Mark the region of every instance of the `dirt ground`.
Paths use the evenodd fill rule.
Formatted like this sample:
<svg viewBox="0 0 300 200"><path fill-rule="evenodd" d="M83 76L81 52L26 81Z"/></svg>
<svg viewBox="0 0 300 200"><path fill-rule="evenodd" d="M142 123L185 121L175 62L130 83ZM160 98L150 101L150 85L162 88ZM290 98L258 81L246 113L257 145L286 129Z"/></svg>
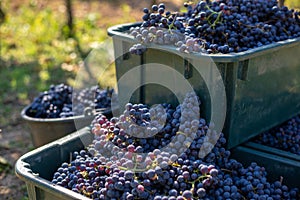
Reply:
<svg viewBox="0 0 300 200"><path fill-rule="evenodd" d="M24 123L20 121L20 124L5 128L1 131L0 136L0 142L1 140L0 149L0 155L2 158L2 162L0 159L0 165L5 166L6 170L0 174L0 181L1 179L0 188L0 199L10 199L14 200L21 199L27 196L27 191L24 182L17 178L14 171L14 166L17 159L24 154L32 149L32 144L31 140L30 133L27 127Z"/></svg>
<svg viewBox="0 0 300 200"><path fill-rule="evenodd" d="M18 158L33 149L33 145L31 141L30 131L28 127L22 119L20 115L21 110L26 105L20 105L20 102L11 101L6 104L16 105L13 110L10 116L6 116L9 118L9 124L3 125L0 124L0 200L12 200L27 199L27 191L25 183L16 177L14 169L15 164ZM101 13L101 15L110 16L112 20L117 22L118 18L122 18L122 11L119 6L124 3L128 3L132 10L132 16L138 20L141 16L141 11L143 7L149 7L152 1L146 0L137 1L131 0L125 0L121 1L117 0L113 1L106 0L102 1L86 0L75 0L73 5L74 11L75 19L90 12L94 12L96 11ZM10 2L10 6L17 11L22 4L33 2L38 3L41 9L49 8L56 10L61 10L64 4L64 0L34 0L36 1L28 0L16 0ZM155 1L159 3L164 2L170 10L176 10L182 5L181 0L168 0L164 1ZM104 26L99 22L99 28ZM6 105L0 105L1 107ZM2 172L1 169L5 169Z"/></svg>

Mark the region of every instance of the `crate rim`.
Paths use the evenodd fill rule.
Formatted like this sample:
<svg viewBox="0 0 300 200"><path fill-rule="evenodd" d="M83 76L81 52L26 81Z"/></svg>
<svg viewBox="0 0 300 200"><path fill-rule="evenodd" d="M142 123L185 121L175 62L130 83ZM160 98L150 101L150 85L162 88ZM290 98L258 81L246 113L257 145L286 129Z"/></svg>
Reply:
<svg viewBox="0 0 300 200"><path fill-rule="evenodd" d="M291 47L297 45L300 41L300 36L295 38L289 39L272 43L267 45L263 45L263 46L250 49L246 51L236 53L224 54L216 54L194 53L184 53L185 58L191 58L208 57L212 59L217 62L232 62L244 60L260 55L266 52L273 52L279 49ZM124 33L124 32L129 30L129 28L134 27L141 25L141 22L137 22L133 23L128 23L120 24L112 26L107 29L108 36L115 37L120 37L125 40L133 43L137 42L134 37L128 34ZM163 50L166 50L170 52L178 54L180 53L175 46L167 45L149 44L146 48L151 48Z"/></svg>
<svg viewBox="0 0 300 200"><path fill-rule="evenodd" d="M60 118L36 118L28 116L26 113L30 107L32 105L29 105L24 108L23 108L21 112L21 116L24 120L34 122L48 122L46 123L50 122L61 123L72 122L76 120L80 120L81 119L91 117L89 118L93 118L96 116L94 115L78 115L70 117ZM102 110L101 111L102 114L106 114L112 111L111 110L107 108Z"/></svg>
<svg viewBox="0 0 300 200"><path fill-rule="evenodd" d="M264 152L268 153L272 153L289 159L300 161L300 155L296 154L286 151L273 147L272 147L262 144L253 141L249 141L244 144L245 147L247 147L258 150Z"/></svg>

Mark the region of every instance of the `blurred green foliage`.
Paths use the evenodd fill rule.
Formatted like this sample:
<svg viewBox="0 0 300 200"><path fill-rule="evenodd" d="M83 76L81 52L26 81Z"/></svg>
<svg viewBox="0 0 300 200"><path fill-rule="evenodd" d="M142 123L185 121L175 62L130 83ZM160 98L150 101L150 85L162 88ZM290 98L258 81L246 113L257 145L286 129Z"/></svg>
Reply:
<svg viewBox="0 0 300 200"><path fill-rule="evenodd" d="M286 4L289 8L293 8L300 9L300 0L285 0L285 6Z"/></svg>
<svg viewBox="0 0 300 200"><path fill-rule="evenodd" d="M94 48L98 48L99 44L108 38L106 28L99 28L99 21L103 24L110 26L111 19L103 17L97 12L92 12L88 13L83 16L75 18L74 28L76 37L72 38L67 37L66 13L58 10L55 10L48 6L42 9L38 6L37 1L31 1L26 4L19 3L18 8L12 1L6 0L2 3L2 7L6 14L5 22L0 25L0 36L1 34L0 46L0 128L10 124L14 124L10 116L15 115L26 105L30 103L33 99L40 92L48 89L51 84L65 83L73 85L78 70L83 64L86 57ZM131 8L123 4L123 10L124 14L123 22L133 20L129 13ZM110 79L114 76L114 71L110 70L107 80L103 77L102 83L113 84ZM105 55L102 55L102 64L108 64ZM15 123L18 123L18 117L15 117Z"/></svg>
<svg viewBox="0 0 300 200"><path fill-rule="evenodd" d="M1 8L6 13L5 20L0 26L0 34L1 38L0 43L0 127L11 123L12 118L7 117L14 115L13 112L19 112L21 108L30 103L37 94L41 91L47 90L50 84L67 83L71 85L75 83L76 74L84 62L86 57L93 49L98 48L100 44L108 38L106 28L113 25L122 23L135 21L131 7L123 2L117 7L121 9L122 15L114 18L109 17L102 13L97 12L87 12L79 17L74 16L75 22L74 27L76 38L67 38L68 29L66 22L66 11L62 9L64 1L54 1L55 6L46 6L52 1L45 1L31 0L19 1L1 0ZM106 76L100 76L99 81L104 87L109 86L114 86L114 67L111 67ZM105 67L111 62L110 58L107 54L107 49L103 49L97 52L97 64ZM285 5L291 8L300 8L300 0L285 0ZM80 10L82 1L78 0L73 2L75 9ZM100 2L90 1L86 3L91 7ZM17 124L18 118L14 117ZM116 12L114 10L107 12Z"/></svg>

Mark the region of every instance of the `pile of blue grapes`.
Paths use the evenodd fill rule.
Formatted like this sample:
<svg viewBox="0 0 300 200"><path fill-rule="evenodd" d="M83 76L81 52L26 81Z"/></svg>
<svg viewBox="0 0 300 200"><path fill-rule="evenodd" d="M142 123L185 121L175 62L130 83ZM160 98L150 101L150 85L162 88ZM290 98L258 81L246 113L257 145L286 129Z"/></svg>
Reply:
<svg viewBox="0 0 300 200"><path fill-rule="evenodd" d="M273 128L261 134L254 139L254 143L255 142L272 147L273 147L286 151L296 154L300 155L300 115L298 115L294 117L285 122L280 125Z"/></svg>
<svg viewBox="0 0 300 200"><path fill-rule="evenodd" d="M139 42L130 48L130 52L134 54L141 54L146 51L146 47L148 43L175 45L180 52L193 53L199 52L211 54L220 53L224 54L231 53L240 52L270 44L276 42L298 37L300 36L300 16L299 12L284 6L279 8L277 0L205 0L200 1L188 1L183 5L187 8L185 12L171 12L166 10L166 6L162 3L158 5L154 5L149 9L144 7L141 26L133 27L130 30L130 34Z"/></svg>
<svg viewBox="0 0 300 200"><path fill-rule="evenodd" d="M183 103L174 108L168 104L164 104L150 108L146 105L128 103L125 107L124 113L118 117L108 118L101 114L95 117L91 125L91 131L94 135L94 140L87 148L74 152L71 161L63 163L53 175L52 183L64 187L93 199L102 200L118 199L123 200L132 200L136 199L155 200L230 199L264 199L268 200L275 199L299 199L299 188L289 188L280 180L271 183L267 179L267 173L264 167L259 166L254 162L248 166L244 166L239 162L230 158L230 151L225 149L226 141L222 133L218 134L199 116L197 120L188 121L198 115L199 108L196 102L197 97L190 95ZM204 149L212 149L202 155ZM187 107L191 112L186 112ZM149 138L144 134L150 134ZM179 151L182 147L185 151Z"/></svg>
<svg viewBox="0 0 300 200"><path fill-rule="evenodd" d="M84 109L88 107L97 109L102 108L110 108L112 95L114 91L113 89L101 89L98 85L78 91L76 91L70 86L62 83L57 85L51 85L48 91L45 91L39 94L29 106L26 112L27 115L34 118L64 118L84 114Z"/></svg>

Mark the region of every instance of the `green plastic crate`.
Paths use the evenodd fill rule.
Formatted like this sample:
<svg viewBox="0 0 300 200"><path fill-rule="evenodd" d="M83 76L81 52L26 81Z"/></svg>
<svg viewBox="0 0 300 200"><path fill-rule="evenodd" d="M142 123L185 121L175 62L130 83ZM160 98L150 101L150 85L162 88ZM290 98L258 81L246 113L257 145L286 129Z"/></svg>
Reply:
<svg viewBox="0 0 300 200"><path fill-rule="evenodd" d="M83 128L83 129L43 146L36 149L20 157L17 161L15 165L15 172L18 177L26 183L28 195L30 200L60 200L77 199L84 200L91 199L63 187L56 185L52 184L51 181L53 175L57 169L64 162L69 162L70 158L72 152L84 149L84 147L92 142L93 136L90 132L90 128Z"/></svg>
<svg viewBox="0 0 300 200"><path fill-rule="evenodd" d="M168 66L180 73L193 87L202 102L201 107L201 116L209 120L213 114L211 108L212 102L205 80L209 80L214 81L216 77L213 74L212 66L216 66L220 74L225 87L226 97L226 115L223 131L228 139L228 147L232 148L246 141L260 133L273 127L298 114L300 110L300 38L283 41L264 46L239 53L227 54L182 54L181 56L174 46L150 44L148 50L140 56L129 54L129 48L136 43L133 37L127 34L128 30L132 27L141 25L138 23L132 24L123 24L112 27L108 29L108 34L113 38L115 57L117 82L126 74L127 80L118 85L119 100L125 102L128 91L135 91L130 100L135 103L145 103L150 105L158 103L168 102L177 105L178 103L176 97L170 90L163 86L155 84L146 84L154 75L148 72L151 71L151 66L145 66L150 63L156 63ZM202 77L201 72L194 67L200 64L202 69L208 77ZM156 75L163 77L169 73L167 71ZM174 78L174 87L176 87L176 81ZM218 108L225 108L223 104ZM202 64L203 61L209 63Z"/></svg>
<svg viewBox="0 0 300 200"><path fill-rule="evenodd" d="M291 158L284 155L274 154L273 152L267 151L263 149L251 148L254 146L244 145L232 149L231 157L234 158L247 166L254 161L259 165L265 167L268 174L267 176L269 181L280 181L282 176L283 184L284 184L290 187L295 187L300 188L300 183L299 179L300 175L300 160L296 160Z"/></svg>
<svg viewBox="0 0 300 200"><path fill-rule="evenodd" d="M28 126L29 126L32 140L34 147L39 147L48 143L54 141L67 135L68 134L72 133L77 130L90 125L92 121L95 117L93 114L89 115L82 115L65 118L53 118L49 119L35 118L28 116L27 113L29 106L26 106L21 112L21 116ZM112 111L107 109L107 110L100 111L108 117L112 117ZM115 109L114 113L117 112L116 109Z"/></svg>
<svg viewBox="0 0 300 200"><path fill-rule="evenodd" d="M18 159L15 165L15 172L18 177L26 183L28 195L30 200L60 200L77 199L86 200L90 199L63 187L51 183L52 177L58 167L60 167L63 162L69 162L70 158L72 152L80 150L92 142L94 136L90 132L90 128L86 127L76 132L27 153ZM300 162L279 156L249 148L244 146L240 146L233 149L231 157L247 165L252 162L256 162L267 169L269 180L277 180L283 175L285 184L291 187L300 187L299 177L300 175Z"/></svg>

